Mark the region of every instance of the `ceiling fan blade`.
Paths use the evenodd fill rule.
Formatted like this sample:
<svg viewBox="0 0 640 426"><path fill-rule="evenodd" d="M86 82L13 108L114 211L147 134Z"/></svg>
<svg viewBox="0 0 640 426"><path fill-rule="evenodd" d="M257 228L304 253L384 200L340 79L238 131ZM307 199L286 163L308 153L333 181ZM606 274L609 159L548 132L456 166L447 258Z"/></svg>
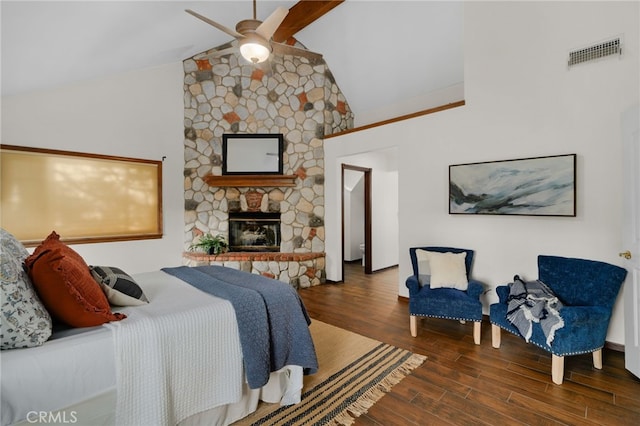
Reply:
<svg viewBox="0 0 640 426"><path fill-rule="evenodd" d="M197 60L212 58L216 58L227 55L235 53L239 52L238 51L237 47L230 47L226 48L207 53L203 53L195 56L194 59Z"/></svg>
<svg viewBox="0 0 640 426"><path fill-rule="evenodd" d="M289 12L288 10L282 7L278 7L271 15L256 28L255 32L259 35L267 40L271 39L271 38Z"/></svg>
<svg viewBox="0 0 640 426"><path fill-rule="evenodd" d="M299 56L307 58L311 60L322 60L322 54L299 48L290 45L274 42L270 43L272 44L273 53L281 55L288 55Z"/></svg>
<svg viewBox="0 0 640 426"><path fill-rule="evenodd" d="M193 11L189 9L185 9L185 13L186 12L199 19L232 36L239 39L244 37L243 35L235 31L208 18Z"/></svg>

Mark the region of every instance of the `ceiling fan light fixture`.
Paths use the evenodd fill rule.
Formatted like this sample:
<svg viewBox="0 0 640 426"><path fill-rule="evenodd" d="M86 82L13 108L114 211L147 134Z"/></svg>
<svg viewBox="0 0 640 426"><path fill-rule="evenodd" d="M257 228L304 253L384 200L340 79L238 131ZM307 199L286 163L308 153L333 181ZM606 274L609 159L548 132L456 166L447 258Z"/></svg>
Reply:
<svg viewBox="0 0 640 426"><path fill-rule="evenodd" d="M271 52L271 49L267 46L260 40L255 37L247 37L245 40L241 41L239 49L242 56L249 61L253 63L259 63L263 62L268 59Z"/></svg>

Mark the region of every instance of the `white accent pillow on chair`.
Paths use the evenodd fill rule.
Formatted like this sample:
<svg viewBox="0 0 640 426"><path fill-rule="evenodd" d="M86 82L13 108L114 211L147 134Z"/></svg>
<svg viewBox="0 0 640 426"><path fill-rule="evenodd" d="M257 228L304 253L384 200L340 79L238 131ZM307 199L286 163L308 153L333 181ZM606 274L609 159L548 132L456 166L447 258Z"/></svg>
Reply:
<svg viewBox="0 0 640 426"><path fill-rule="evenodd" d="M466 291L468 287L468 282L465 263L466 256L466 252L456 253L446 252L446 253L423 251L423 255L428 259L430 276L430 286L432 289L437 288L454 288L462 291Z"/></svg>

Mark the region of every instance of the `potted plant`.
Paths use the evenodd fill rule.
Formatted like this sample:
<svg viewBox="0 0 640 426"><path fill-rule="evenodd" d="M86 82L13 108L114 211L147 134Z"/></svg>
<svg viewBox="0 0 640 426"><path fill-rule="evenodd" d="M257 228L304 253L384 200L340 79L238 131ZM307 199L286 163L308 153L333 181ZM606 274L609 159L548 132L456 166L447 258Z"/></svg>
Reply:
<svg viewBox="0 0 640 426"><path fill-rule="evenodd" d="M191 245L189 249L192 251L196 249L200 249L207 253L211 255L215 255L223 253L227 250L228 244L224 236L219 234L214 236L210 233L206 233L201 235L198 242Z"/></svg>

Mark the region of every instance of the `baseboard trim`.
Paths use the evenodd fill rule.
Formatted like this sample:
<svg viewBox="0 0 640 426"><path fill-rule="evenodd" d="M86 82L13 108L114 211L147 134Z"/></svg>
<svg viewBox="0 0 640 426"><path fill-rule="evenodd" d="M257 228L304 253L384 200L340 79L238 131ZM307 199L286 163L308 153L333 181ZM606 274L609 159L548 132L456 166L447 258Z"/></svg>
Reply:
<svg viewBox="0 0 640 426"><path fill-rule="evenodd" d="M608 349L624 353L625 351L625 345L617 343L614 343L606 341L605 344L605 348Z"/></svg>
<svg viewBox="0 0 640 426"><path fill-rule="evenodd" d="M383 268L377 269L372 271L372 275L373 274L384 271L390 269L399 267L398 266L398 264L394 264L396 265L391 265Z"/></svg>

